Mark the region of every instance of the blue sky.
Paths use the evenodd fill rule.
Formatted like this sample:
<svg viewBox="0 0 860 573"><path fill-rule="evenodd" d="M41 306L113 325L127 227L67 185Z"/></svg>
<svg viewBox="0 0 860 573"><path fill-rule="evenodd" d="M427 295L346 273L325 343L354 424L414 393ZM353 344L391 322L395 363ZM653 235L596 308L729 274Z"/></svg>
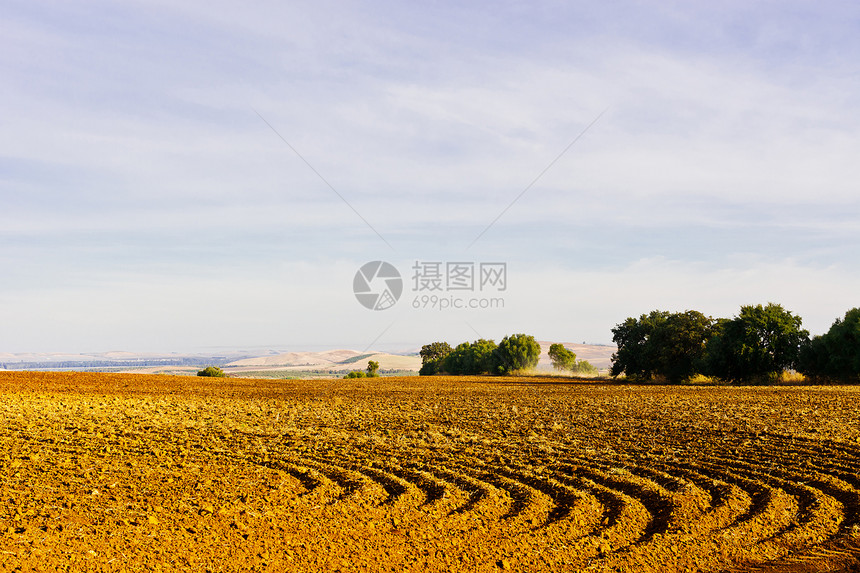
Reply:
<svg viewBox="0 0 860 573"><path fill-rule="evenodd" d="M454 342L526 331L544 340L608 343L615 323L654 309L696 309L713 316L733 316L743 304L777 302L803 317L806 328L819 334L860 299L860 6L849 2L424 2L261 2L250 5L227 2L76 2L72 4L4 1L0 10L0 78L0 352L191 351L225 348L407 350L438 338ZM410 273L415 261L508 263L504 308L477 310L418 310ZM352 296L352 278L362 263L387 260L401 270L406 288L398 305L383 311L366 310ZM597 121L511 206L512 201L597 117ZM475 238L508 206L508 210L470 247Z"/></svg>

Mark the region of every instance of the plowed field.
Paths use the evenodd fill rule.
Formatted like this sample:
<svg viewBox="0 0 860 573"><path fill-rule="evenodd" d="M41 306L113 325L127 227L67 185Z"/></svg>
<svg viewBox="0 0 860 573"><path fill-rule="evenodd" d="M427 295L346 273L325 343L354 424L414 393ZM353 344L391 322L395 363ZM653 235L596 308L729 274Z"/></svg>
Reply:
<svg viewBox="0 0 860 573"><path fill-rule="evenodd" d="M391 571L857 571L860 550L860 389L842 387L742 388L643 387L547 383L546 379L478 378L392 378L321 381L271 381L130 375L0 373L0 570Z"/></svg>

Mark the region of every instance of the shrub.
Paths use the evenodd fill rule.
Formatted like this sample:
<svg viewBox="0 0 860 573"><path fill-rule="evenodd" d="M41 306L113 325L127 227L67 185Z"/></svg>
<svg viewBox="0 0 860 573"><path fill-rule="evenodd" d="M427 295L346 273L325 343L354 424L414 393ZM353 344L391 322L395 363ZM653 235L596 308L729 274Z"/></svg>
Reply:
<svg viewBox="0 0 860 573"><path fill-rule="evenodd" d="M213 366L209 366L197 372L197 376L214 377L227 377L226 373L222 369L218 367Z"/></svg>
<svg viewBox="0 0 860 573"><path fill-rule="evenodd" d="M366 372L364 371L352 371L343 377L345 379L364 378L368 376Z"/></svg>
<svg viewBox="0 0 860 573"><path fill-rule="evenodd" d="M572 371L577 374L580 374L588 376L594 376L599 373L598 369L587 361L585 360L577 360L575 365L573 366Z"/></svg>

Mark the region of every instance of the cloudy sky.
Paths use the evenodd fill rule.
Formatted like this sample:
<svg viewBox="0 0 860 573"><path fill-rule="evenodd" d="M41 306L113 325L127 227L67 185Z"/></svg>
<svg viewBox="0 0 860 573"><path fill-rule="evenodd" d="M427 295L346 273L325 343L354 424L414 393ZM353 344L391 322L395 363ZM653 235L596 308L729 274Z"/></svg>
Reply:
<svg viewBox="0 0 860 573"><path fill-rule="evenodd" d="M512 2L223 2L55 2L3 0L0 12L0 352L189 351L254 348L309 350L332 348L407 350L438 339L456 342L525 331L545 340L610 343L612 327L626 317L660 309L732 317L745 304L777 302L801 316L810 332L822 333L860 299L860 5L852 2ZM441 292L416 288L416 263L506 263L506 290L453 291L443 280ZM388 260L403 276L403 294L393 308L368 311L353 296L354 274L365 262ZM488 309L432 309L433 296L466 302L502 299Z"/></svg>

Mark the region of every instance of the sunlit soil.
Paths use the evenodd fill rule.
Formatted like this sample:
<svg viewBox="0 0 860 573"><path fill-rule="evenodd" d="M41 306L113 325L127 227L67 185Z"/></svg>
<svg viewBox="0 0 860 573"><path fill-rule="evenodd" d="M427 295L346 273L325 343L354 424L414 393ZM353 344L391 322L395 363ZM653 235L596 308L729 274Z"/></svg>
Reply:
<svg viewBox="0 0 860 573"><path fill-rule="evenodd" d="M857 571L860 548L860 390L851 387L697 388L554 383L544 378L397 378L285 381L72 373L0 373L0 570L389 571L831 571Z"/></svg>

